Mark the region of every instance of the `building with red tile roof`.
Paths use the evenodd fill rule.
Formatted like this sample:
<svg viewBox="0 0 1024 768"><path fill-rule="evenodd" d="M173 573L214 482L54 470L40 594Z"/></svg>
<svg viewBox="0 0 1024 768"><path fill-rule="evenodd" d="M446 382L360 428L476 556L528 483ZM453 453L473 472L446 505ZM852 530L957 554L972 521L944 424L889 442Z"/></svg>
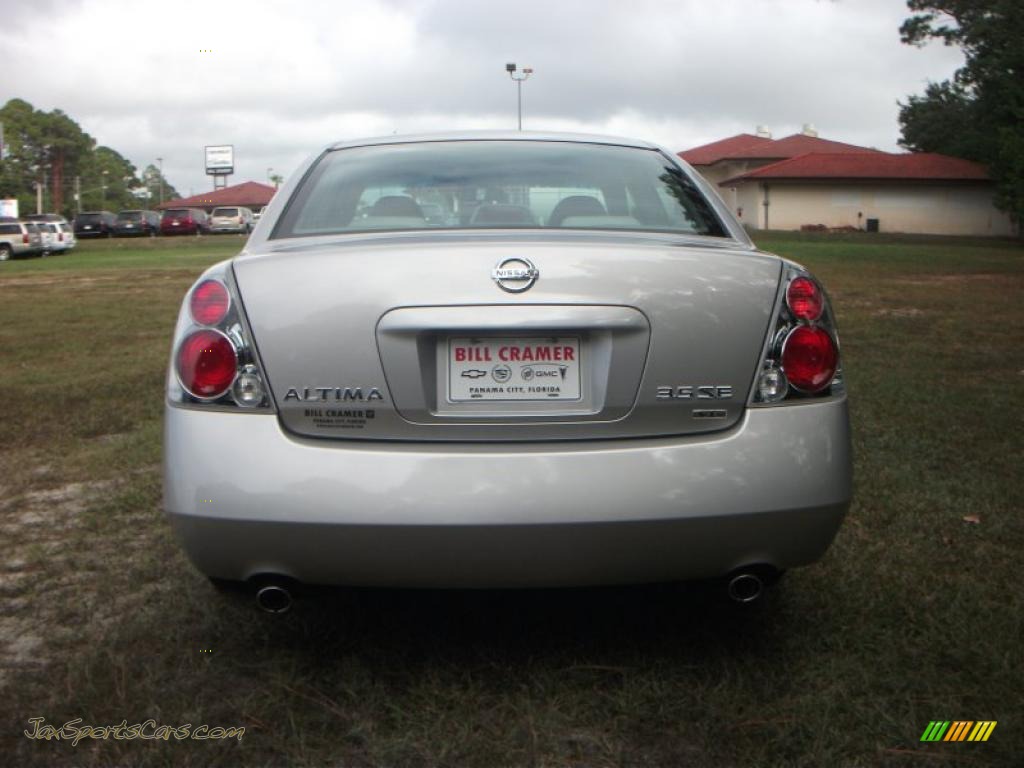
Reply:
<svg viewBox="0 0 1024 768"><path fill-rule="evenodd" d="M773 144L769 137L751 134L743 133L678 153L680 157L693 166L708 166L725 158L729 157L735 153L761 146Z"/></svg>
<svg viewBox="0 0 1024 768"><path fill-rule="evenodd" d="M993 206L994 187L984 166L964 159L929 153L891 153L821 138L807 125L804 132L776 140L764 135L742 134L678 153L716 188L735 215L750 229L848 228L938 234L1011 236L1016 231L1009 217Z"/></svg>
<svg viewBox="0 0 1024 768"><path fill-rule="evenodd" d="M253 181L243 183L184 198L167 201L157 206L156 210L174 208L196 208L205 210L209 213L214 208L220 206L238 206L250 208L254 211L260 211L268 204L276 191L276 187Z"/></svg>
<svg viewBox="0 0 1024 768"><path fill-rule="evenodd" d="M852 154L879 153L879 150L820 138L808 126L807 133L793 134L782 139L774 140L769 137L749 134L742 134L678 153L685 160L693 166L711 166L719 163L751 160L768 161L775 161L813 152L818 153L848 153Z"/></svg>
<svg viewBox="0 0 1024 768"><path fill-rule="evenodd" d="M720 185L732 185L757 180L862 180L943 181L954 183L988 183L990 179L985 167L969 160L931 153L917 153L895 154L878 152L867 155L820 153L809 153L773 163L723 181Z"/></svg>

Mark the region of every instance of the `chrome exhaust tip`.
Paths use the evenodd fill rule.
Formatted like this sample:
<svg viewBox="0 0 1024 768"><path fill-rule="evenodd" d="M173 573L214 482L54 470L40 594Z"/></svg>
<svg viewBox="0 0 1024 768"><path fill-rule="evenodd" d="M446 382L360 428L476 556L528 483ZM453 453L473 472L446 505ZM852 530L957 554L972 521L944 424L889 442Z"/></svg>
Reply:
<svg viewBox="0 0 1024 768"><path fill-rule="evenodd" d="M728 596L736 603L751 603L759 599L764 592L765 586L764 582L760 576L753 572L745 571L734 576L728 581L727 590Z"/></svg>
<svg viewBox="0 0 1024 768"><path fill-rule="evenodd" d="M292 607L293 599L291 592L284 586L277 584L270 584L260 588L256 593L256 602L260 609L268 613L279 614L285 613Z"/></svg>

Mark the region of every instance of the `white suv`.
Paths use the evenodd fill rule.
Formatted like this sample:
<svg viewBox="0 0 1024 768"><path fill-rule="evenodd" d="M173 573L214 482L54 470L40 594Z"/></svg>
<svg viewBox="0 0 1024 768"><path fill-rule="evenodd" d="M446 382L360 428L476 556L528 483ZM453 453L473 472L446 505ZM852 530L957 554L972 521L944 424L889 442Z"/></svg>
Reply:
<svg viewBox="0 0 1024 768"><path fill-rule="evenodd" d="M40 254L44 250L39 230L34 222L27 222L9 217L0 217L0 262L8 260L16 256L26 256Z"/></svg>

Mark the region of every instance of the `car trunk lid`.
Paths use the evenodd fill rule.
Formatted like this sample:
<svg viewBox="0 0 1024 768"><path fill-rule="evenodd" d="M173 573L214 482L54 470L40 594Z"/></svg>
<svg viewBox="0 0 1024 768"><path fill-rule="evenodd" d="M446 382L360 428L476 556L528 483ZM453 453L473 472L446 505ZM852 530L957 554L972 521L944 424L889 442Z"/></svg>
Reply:
<svg viewBox="0 0 1024 768"><path fill-rule="evenodd" d="M283 426L298 435L336 439L479 440L589 439L698 433L728 428L740 418L762 351L778 289L779 259L701 239L587 233L551 235L454 233L427 237L375 236L273 244L267 252L239 257L234 266L237 283ZM531 286L521 274L527 264L539 272Z"/></svg>

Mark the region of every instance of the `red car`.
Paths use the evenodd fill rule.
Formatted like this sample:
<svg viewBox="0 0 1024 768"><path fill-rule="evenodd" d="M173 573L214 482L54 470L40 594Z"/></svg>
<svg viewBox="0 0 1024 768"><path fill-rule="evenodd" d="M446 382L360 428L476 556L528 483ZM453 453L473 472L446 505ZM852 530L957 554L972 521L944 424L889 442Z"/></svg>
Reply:
<svg viewBox="0 0 1024 768"><path fill-rule="evenodd" d="M164 212L160 222L160 233L164 235L187 234L205 234L210 232L209 217L205 212L199 209L180 208L176 209L169 209Z"/></svg>

